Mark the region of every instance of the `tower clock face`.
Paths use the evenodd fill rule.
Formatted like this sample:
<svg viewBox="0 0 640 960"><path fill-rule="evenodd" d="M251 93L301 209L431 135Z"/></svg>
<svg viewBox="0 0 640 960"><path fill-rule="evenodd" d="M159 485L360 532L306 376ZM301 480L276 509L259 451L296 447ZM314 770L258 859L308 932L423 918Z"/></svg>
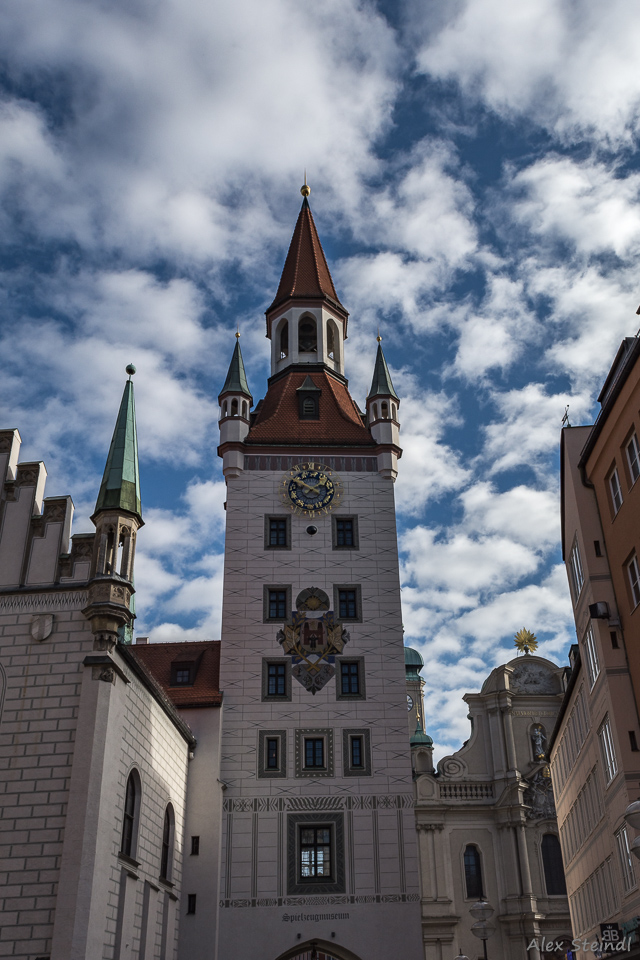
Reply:
<svg viewBox="0 0 640 960"><path fill-rule="evenodd" d="M339 501L341 493L341 482L331 469L320 463L314 462L309 462L296 465L282 478L282 498L284 503L296 513L303 516L314 517L327 514Z"/></svg>
<svg viewBox="0 0 640 960"><path fill-rule="evenodd" d="M408 711L412 711L410 710L412 709L414 704L413 700L411 696L407 694L407 707Z"/></svg>

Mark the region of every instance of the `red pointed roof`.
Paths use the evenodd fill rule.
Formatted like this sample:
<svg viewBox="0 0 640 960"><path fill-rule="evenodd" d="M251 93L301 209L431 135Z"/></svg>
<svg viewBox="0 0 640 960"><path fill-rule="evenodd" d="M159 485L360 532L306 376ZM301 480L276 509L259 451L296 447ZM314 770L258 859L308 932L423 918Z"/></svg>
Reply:
<svg viewBox="0 0 640 960"><path fill-rule="evenodd" d="M292 299L330 300L346 316L348 315L338 298L317 231L307 198L305 196L296 224L276 295L266 313L268 321L272 311L286 301Z"/></svg>
<svg viewBox="0 0 640 960"><path fill-rule="evenodd" d="M297 367L288 371L270 384L245 441L247 445L297 444L375 446L375 442L368 429L364 425L360 414L344 383L321 369L301 369ZM310 375L313 385L321 390L320 403L320 418L316 420L300 419L297 390Z"/></svg>
<svg viewBox="0 0 640 960"><path fill-rule="evenodd" d="M149 671L176 708L220 706L223 700L219 687L220 641L193 641L133 645L127 648ZM195 666L194 684L175 686L171 684L172 663L194 662Z"/></svg>

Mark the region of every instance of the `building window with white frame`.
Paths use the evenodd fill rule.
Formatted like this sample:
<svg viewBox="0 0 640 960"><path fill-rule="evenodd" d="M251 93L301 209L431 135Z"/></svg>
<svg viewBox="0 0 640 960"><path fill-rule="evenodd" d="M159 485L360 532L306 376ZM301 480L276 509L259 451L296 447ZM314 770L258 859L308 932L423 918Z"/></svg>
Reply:
<svg viewBox="0 0 640 960"><path fill-rule="evenodd" d="M600 668L596 644L591 625L587 631L584 638L584 646L586 663L590 689L592 689L600 673Z"/></svg>
<svg viewBox="0 0 640 960"><path fill-rule="evenodd" d="M640 449L635 431L626 445L626 452L632 486L640 476Z"/></svg>
<svg viewBox="0 0 640 960"><path fill-rule="evenodd" d="M640 569L638 563L637 555L634 555L627 565L633 603L633 608L637 607L640 602Z"/></svg>
<svg viewBox="0 0 640 960"><path fill-rule="evenodd" d="M609 483L613 506L614 514L618 513L622 504L623 500L620 482L618 472L615 466L609 477Z"/></svg>
<svg viewBox="0 0 640 960"><path fill-rule="evenodd" d="M625 894L632 890L636 885L636 879L627 831L626 823L615 834L618 852L621 871L623 887Z"/></svg>
<svg viewBox="0 0 640 960"><path fill-rule="evenodd" d="M608 786L617 774L617 764L611 728L610 720L607 714L598 732L598 737L600 742L606 785Z"/></svg>
<svg viewBox="0 0 640 960"><path fill-rule="evenodd" d="M576 540L571 551L569 562L569 566L571 582L574 598L574 602L577 602L579 596L584 582L584 578L579 548L577 540Z"/></svg>

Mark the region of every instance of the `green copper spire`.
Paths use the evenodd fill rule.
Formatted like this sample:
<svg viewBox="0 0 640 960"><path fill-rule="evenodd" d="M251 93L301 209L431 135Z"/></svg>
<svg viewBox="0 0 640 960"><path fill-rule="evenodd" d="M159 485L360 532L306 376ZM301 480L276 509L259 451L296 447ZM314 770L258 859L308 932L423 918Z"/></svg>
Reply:
<svg viewBox="0 0 640 960"><path fill-rule="evenodd" d="M379 338L378 339L378 346L372 383L368 398L372 398L378 396L390 396L399 401L399 399L394 389Z"/></svg>
<svg viewBox="0 0 640 960"><path fill-rule="evenodd" d="M253 404L253 399L248 386L243 359L239 343L239 331L236 335L236 343L232 358L225 383L219 397L229 392L242 394L248 397Z"/></svg>
<svg viewBox="0 0 640 960"><path fill-rule="evenodd" d="M137 515L142 521L141 510L138 452L133 386L131 378L136 368L130 365L125 368L130 377L126 383L96 505L95 513L109 509L124 510Z"/></svg>

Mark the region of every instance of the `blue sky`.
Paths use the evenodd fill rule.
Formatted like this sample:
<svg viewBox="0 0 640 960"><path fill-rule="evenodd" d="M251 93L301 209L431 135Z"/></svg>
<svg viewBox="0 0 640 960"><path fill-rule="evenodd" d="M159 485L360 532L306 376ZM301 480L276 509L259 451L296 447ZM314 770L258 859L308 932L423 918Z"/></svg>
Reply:
<svg viewBox="0 0 640 960"><path fill-rule="evenodd" d="M574 632L566 579L559 552L558 440L566 403L573 423L592 422L598 390L622 336L636 334L640 243L640 172L638 160L640 15L634 0L400 0L384 2L259 0L5 0L0 16L3 94L0 103L1 346L6 368L0 386L3 426L21 429L24 459L45 459L49 473L47 495L71 493L77 506L75 532L87 531L128 362L134 363L145 520L136 563L139 632L158 640L218 637L224 492L217 456L217 402L238 325L253 397L263 396L269 363L263 312L273 295L298 211L302 170L308 170L312 208L342 302L351 313L346 359L352 394L362 406L370 380L378 324L401 403L403 455L397 488L406 639L426 657L426 718L440 754L457 748L469 733L462 693L478 689L490 669L513 655L512 635L523 625L538 633L543 654L563 663Z"/></svg>

